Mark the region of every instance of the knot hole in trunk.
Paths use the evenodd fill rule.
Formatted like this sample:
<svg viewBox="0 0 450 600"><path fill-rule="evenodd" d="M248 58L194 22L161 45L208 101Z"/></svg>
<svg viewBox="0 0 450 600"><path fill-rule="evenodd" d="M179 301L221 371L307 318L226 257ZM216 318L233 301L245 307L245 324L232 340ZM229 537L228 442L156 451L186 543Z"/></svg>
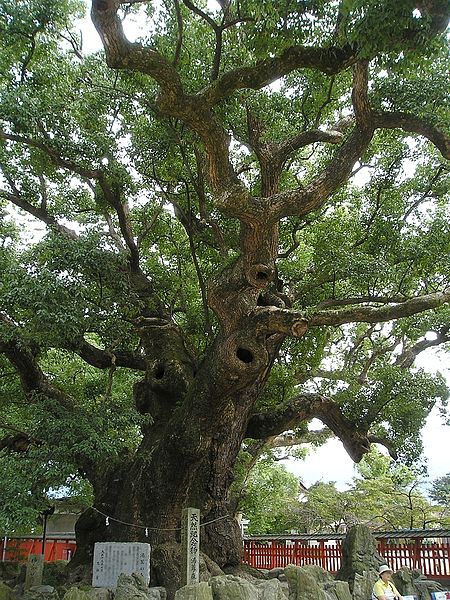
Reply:
<svg viewBox="0 0 450 600"><path fill-rule="evenodd" d="M249 350L245 348L241 347L238 347L236 353L237 358L244 363L248 364L252 362L254 357L253 358L253 353Z"/></svg>
<svg viewBox="0 0 450 600"><path fill-rule="evenodd" d="M267 287L269 283L273 280L274 274L274 269L268 265L262 264L254 264L249 267L247 271L247 277L248 281L253 287L262 288Z"/></svg>

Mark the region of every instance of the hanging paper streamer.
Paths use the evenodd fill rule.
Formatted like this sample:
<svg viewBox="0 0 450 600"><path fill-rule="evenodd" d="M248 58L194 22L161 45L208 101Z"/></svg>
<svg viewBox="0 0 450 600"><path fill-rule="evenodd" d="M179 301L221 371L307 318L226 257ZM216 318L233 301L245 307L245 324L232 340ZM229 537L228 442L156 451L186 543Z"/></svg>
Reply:
<svg viewBox="0 0 450 600"><path fill-rule="evenodd" d="M109 526L110 522L109 524L109 518L110 517L106 516L106 526Z"/></svg>

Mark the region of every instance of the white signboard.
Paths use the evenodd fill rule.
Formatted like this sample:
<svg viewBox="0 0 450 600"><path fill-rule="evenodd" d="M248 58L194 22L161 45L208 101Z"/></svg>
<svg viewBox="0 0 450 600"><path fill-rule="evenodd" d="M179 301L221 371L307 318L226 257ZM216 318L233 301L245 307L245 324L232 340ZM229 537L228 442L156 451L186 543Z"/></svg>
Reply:
<svg viewBox="0 0 450 600"><path fill-rule="evenodd" d="M118 576L122 573L129 574L136 573L142 575L147 586L150 578L150 545L145 543L100 542L95 544L94 549L93 572L93 579L92 583L93 587L103 587L112 589L116 588Z"/></svg>
<svg viewBox="0 0 450 600"><path fill-rule="evenodd" d="M433 600L450 600L450 591L439 591L435 592L432 592L431 595Z"/></svg>

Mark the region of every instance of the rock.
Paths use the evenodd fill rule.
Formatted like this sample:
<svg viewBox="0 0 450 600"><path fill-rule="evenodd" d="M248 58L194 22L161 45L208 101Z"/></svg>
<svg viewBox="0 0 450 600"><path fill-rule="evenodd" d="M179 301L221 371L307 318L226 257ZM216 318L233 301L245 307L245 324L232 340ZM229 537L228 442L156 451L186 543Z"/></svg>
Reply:
<svg viewBox="0 0 450 600"><path fill-rule="evenodd" d="M406 567L403 567L393 574L393 579L394 584L402 595L413 595L417 596L418 600L431 600L431 593L435 591L442 591L443 587L436 581L426 579L419 570L412 570Z"/></svg>
<svg viewBox="0 0 450 600"><path fill-rule="evenodd" d="M353 592L352 594L353 600L367 600L371 598L373 587L375 582L378 578L378 572L372 569L367 571L363 571L362 574L356 573L354 574L353 585Z"/></svg>
<svg viewBox="0 0 450 600"><path fill-rule="evenodd" d="M59 600L58 594L54 587L49 585L41 585L39 586L34 586L25 592L23 596L23 600Z"/></svg>
<svg viewBox="0 0 450 600"><path fill-rule="evenodd" d="M355 582L356 574L360 575L364 580L358 580L358 585L365 590L367 582L370 578L371 584L369 595L364 596L364 600L370 597L373 586L378 577L378 569L380 565L386 562L378 553L376 541L367 527L362 525L354 525L349 531L342 545L343 557L341 568L337 574L336 579L348 582L350 590L353 593Z"/></svg>
<svg viewBox="0 0 450 600"><path fill-rule="evenodd" d="M116 591L114 596L115 600L166 600L167 596L165 588L159 587L148 587L143 579L142 575L134 573L130 575L126 574L120 574L117 583ZM73 600L78 600L74 598Z"/></svg>
<svg viewBox="0 0 450 600"><path fill-rule="evenodd" d="M106 588L97 588L91 587L89 592L90 594L90 598L93 600L111 600L113 597L113 592L110 590Z"/></svg>
<svg viewBox="0 0 450 600"><path fill-rule="evenodd" d="M175 596L175 600L213 600L212 592L211 588L207 582L201 582L198 584L185 586L176 591Z"/></svg>
<svg viewBox="0 0 450 600"><path fill-rule="evenodd" d="M16 562L9 561L0 562L0 580L1 580L7 583L10 582L15 582L19 577L21 573L21 566Z"/></svg>
<svg viewBox="0 0 450 600"><path fill-rule="evenodd" d="M93 596L91 595L90 591L81 589L77 587L72 587L63 595L63 600L92 600Z"/></svg>
<svg viewBox="0 0 450 600"><path fill-rule="evenodd" d="M256 586L249 581L237 577L233 575L225 575L221 576L217 576L212 578L210 582L212 589L214 600L258 600L258 592Z"/></svg>
<svg viewBox="0 0 450 600"><path fill-rule="evenodd" d="M352 600L352 596L349 587L348 583L346 582L335 580L332 586L330 586L329 591L333 593L333 596L338 600ZM371 595L364 599L367 600Z"/></svg>
<svg viewBox="0 0 450 600"><path fill-rule="evenodd" d="M75 586L66 591L66 592L63 596L63 600L111 600L113 596L112 591L106 588L96 588L89 586Z"/></svg>
<svg viewBox="0 0 450 600"><path fill-rule="evenodd" d="M272 579L270 580L256 580L254 583L258 593L258 600L286 600L287 595L284 591L282 585L278 579Z"/></svg>
<svg viewBox="0 0 450 600"><path fill-rule="evenodd" d="M16 595L12 589L7 585L4 582L0 581L0 600L15 600L16 596Z"/></svg>
<svg viewBox="0 0 450 600"><path fill-rule="evenodd" d="M289 600L352 600L350 590L347 582L334 580L330 573L318 566L314 565L309 565L302 567L292 565L285 568L285 572L289 585Z"/></svg>
<svg viewBox="0 0 450 600"><path fill-rule="evenodd" d="M289 584L289 600L328 600L324 590L319 584L319 580L323 584L324 580L332 581L331 575L319 567L311 565L303 567L298 567L290 565L284 570Z"/></svg>

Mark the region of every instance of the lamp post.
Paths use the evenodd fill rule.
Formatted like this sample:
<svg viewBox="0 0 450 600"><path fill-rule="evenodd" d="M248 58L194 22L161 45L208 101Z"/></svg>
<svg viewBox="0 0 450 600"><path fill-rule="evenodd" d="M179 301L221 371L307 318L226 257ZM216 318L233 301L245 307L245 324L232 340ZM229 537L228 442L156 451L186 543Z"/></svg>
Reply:
<svg viewBox="0 0 450 600"><path fill-rule="evenodd" d="M45 510L41 513L43 517L43 526L42 547L42 555L45 555L46 532L47 530L47 518L55 512L55 506L52 506Z"/></svg>

